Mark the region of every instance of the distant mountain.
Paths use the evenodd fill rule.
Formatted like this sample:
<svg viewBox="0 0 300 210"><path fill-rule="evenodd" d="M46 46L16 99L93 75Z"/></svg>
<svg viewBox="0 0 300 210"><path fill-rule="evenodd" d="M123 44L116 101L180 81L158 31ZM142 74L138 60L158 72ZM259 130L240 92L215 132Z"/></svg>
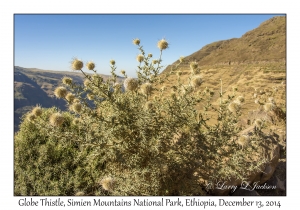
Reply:
<svg viewBox="0 0 300 210"><path fill-rule="evenodd" d="M186 57L186 64L191 61L198 61L200 66L225 65L242 64L253 63L251 64L270 62L286 62L286 17L282 16L276 16L260 24L260 26L246 33L240 38L234 38L227 40L218 41L207 45L198 51ZM170 71L170 66L165 69L165 71Z"/></svg>
<svg viewBox="0 0 300 210"><path fill-rule="evenodd" d="M23 68L15 65L14 72L14 130L17 131L20 123L20 118L27 112L31 110L34 106L39 105L45 108L49 108L55 106L62 110L66 110L66 102L61 99L57 99L54 95L54 90L62 83L61 79L65 76L71 77L75 83L83 83L84 77L81 73L77 72L58 71L44 70L33 68ZM104 75L100 75L105 79L106 79L110 76ZM123 80L120 77L119 80Z"/></svg>

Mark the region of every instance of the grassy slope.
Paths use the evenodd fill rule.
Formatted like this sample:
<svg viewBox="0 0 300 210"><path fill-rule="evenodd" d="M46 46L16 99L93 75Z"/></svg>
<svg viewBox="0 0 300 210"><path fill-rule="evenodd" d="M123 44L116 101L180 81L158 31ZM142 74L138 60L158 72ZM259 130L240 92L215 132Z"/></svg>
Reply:
<svg viewBox="0 0 300 210"><path fill-rule="evenodd" d="M207 87L215 91L215 102L216 104L221 87L220 79L222 79L223 86L222 89L228 93L232 92L232 87L238 86L238 95L243 95L246 101L243 107L244 114L248 116L248 112L258 108L254 102L253 95L255 89L263 90L266 89L271 89L275 86L280 86L283 90L280 96L280 103L285 103L286 64L286 22L285 17L275 17L263 23L259 27L248 32L238 39L233 39L212 43L203 47L202 49L186 57L184 62L180 65L178 70L184 73L179 77L184 84L188 84L188 78L190 74L189 62L194 61L198 61L201 70L200 73L204 81L202 85L198 90L202 90ZM165 86L167 87L166 95L170 94L171 86L177 82L177 77L174 73L166 83L158 87ZM162 73L163 75L171 70L172 66L180 61L175 61L172 65L168 66ZM280 85L283 81L284 85Z"/></svg>

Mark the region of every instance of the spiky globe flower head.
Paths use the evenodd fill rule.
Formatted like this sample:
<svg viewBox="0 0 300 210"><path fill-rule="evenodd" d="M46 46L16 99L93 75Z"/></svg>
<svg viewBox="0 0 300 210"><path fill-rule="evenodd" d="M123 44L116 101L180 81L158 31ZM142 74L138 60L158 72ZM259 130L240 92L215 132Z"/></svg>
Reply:
<svg viewBox="0 0 300 210"><path fill-rule="evenodd" d="M80 60L76 58L74 60L73 58L72 65L72 69L75 70L81 70L83 67L83 62Z"/></svg>
<svg viewBox="0 0 300 210"><path fill-rule="evenodd" d="M129 77L125 79L124 82L124 86L126 91L129 90L129 91L133 91L137 90L138 86L138 81L136 79Z"/></svg>
<svg viewBox="0 0 300 210"><path fill-rule="evenodd" d="M117 82L115 83L114 83L113 87L116 92L120 91L122 86L121 85L121 84Z"/></svg>
<svg viewBox="0 0 300 210"><path fill-rule="evenodd" d="M73 80L71 79L73 78L68 77L64 77L62 80L63 84L67 85L71 85Z"/></svg>
<svg viewBox="0 0 300 210"><path fill-rule="evenodd" d="M92 82L88 79L85 79L84 84L85 87L88 87L91 83Z"/></svg>
<svg viewBox="0 0 300 210"><path fill-rule="evenodd" d="M154 59L156 60L152 60L153 65L154 64L157 64L158 62L158 60Z"/></svg>
<svg viewBox="0 0 300 210"><path fill-rule="evenodd" d="M95 63L91 61L87 63L86 66L88 70L94 70L95 66Z"/></svg>
<svg viewBox="0 0 300 210"><path fill-rule="evenodd" d="M29 113L26 118L29 122L34 122L35 118L36 120L36 115L32 113Z"/></svg>
<svg viewBox="0 0 300 210"><path fill-rule="evenodd" d="M195 88L199 87L202 83L203 82L201 77L199 76L196 76L192 77L191 81L191 85Z"/></svg>
<svg viewBox="0 0 300 210"><path fill-rule="evenodd" d="M65 98L65 97L67 94L67 89L63 87L57 87L54 92L55 96L58 98Z"/></svg>
<svg viewBox="0 0 300 210"><path fill-rule="evenodd" d="M148 111L153 109L154 107L154 106L153 102L149 101L145 103L145 110L149 110Z"/></svg>
<svg viewBox="0 0 300 210"><path fill-rule="evenodd" d="M241 135L237 141L237 142L240 146L245 147L249 144L250 140L250 137L247 135Z"/></svg>
<svg viewBox="0 0 300 210"><path fill-rule="evenodd" d="M66 100L70 103L72 103L74 100L75 99L75 95L71 93L68 93L66 96Z"/></svg>
<svg viewBox="0 0 300 210"><path fill-rule="evenodd" d="M75 120L74 118L72 122L74 125L78 125L80 123L80 119L78 118L75 118Z"/></svg>
<svg viewBox="0 0 300 210"><path fill-rule="evenodd" d="M121 74L125 75L126 74L125 70L121 70Z"/></svg>
<svg viewBox="0 0 300 210"><path fill-rule="evenodd" d="M180 56L179 60L181 64L183 62L185 57L184 56Z"/></svg>
<svg viewBox="0 0 300 210"><path fill-rule="evenodd" d="M144 56L140 54L136 57L136 58L139 63L140 61L140 63L144 60Z"/></svg>
<svg viewBox="0 0 300 210"><path fill-rule="evenodd" d="M55 113L51 115L49 120L51 125L54 126L61 126L63 124L64 120L64 118L61 113Z"/></svg>
<svg viewBox="0 0 300 210"><path fill-rule="evenodd" d="M263 121L260 119L256 119L254 123L257 128L261 129L262 125L263 125Z"/></svg>
<svg viewBox="0 0 300 210"><path fill-rule="evenodd" d="M87 97L89 100L94 100L95 96L93 94L89 93L88 92Z"/></svg>
<svg viewBox="0 0 300 210"><path fill-rule="evenodd" d="M229 111L233 113L237 112L240 108L240 104L239 104L234 101L235 102L231 102L228 106Z"/></svg>
<svg viewBox="0 0 300 210"><path fill-rule="evenodd" d="M243 96L238 96L235 101L237 104L240 104L244 102L245 100Z"/></svg>
<svg viewBox="0 0 300 210"><path fill-rule="evenodd" d="M72 107L71 107L74 112L79 113L80 113L82 109L82 105L79 103L73 103Z"/></svg>
<svg viewBox="0 0 300 210"><path fill-rule="evenodd" d="M110 60L110 64L113 65L115 65L115 60L111 59L113 60Z"/></svg>
<svg viewBox="0 0 300 210"><path fill-rule="evenodd" d="M146 96L151 94L152 90L152 84L150 83L145 83L141 85L141 90L142 94L146 95Z"/></svg>
<svg viewBox="0 0 300 210"><path fill-rule="evenodd" d="M198 63L194 61L195 62L191 62L190 64L190 68L193 70L198 68Z"/></svg>
<svg viewBox="0 0 300 210"><path fill-rule="evenodd" d="M268 112L274 110L276 106L272 103L266 103L264 106L264 110Z"/></svg>
<svg viewBox="0 0 300 210"><path fill-rule="evenodd" d="M42 114L42 108L40 106L36 106L32 111L32 115L33 114L38 117L39 116L43 115Z"/></svg>
<svg viewBox="0 0 300 210"><path fill-rule="evenodd" d="M157 44L157 46L160 50L164 50L168 48L168 43L165 39L161 39Z"/></svg>
<svg viewBox="0 0 300 210"><path fill-rule="evenodd" d="M150 58L153 56L152 53L149 53L148 56Z"/></svg>
<svg viewBox="0 0 300 210"><path fill-rule="evenodd" d="M135 45L139 45L140 43L140 39L137 38L133 40L133 44Z"/></svg>
<svg viewBox="0 0 300 210"><path fill-rule="evenodd" d="M101 186L102 184L103 189L108 191L111 192L113 191L115 182L113 178L109 177L105 177L107 178L103 178L100 182Z"/></svg>
<svg viewBox="0 0 300 210"><path fill-rule="evenodd" d="M191 62L190 65L191 72L194 74L198 74L200 70L199 71L198 64L198 63L194 61L195 62Z"/></svg>

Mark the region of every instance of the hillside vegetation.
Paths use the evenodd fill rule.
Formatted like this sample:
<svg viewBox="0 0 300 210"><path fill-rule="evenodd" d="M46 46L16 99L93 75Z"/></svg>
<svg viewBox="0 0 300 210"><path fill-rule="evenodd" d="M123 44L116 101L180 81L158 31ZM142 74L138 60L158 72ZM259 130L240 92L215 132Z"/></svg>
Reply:
<svg viewBox="0 0 300 210"><path fill-rule="evenodd" d="M286 18L278 16L264 22L257 28L246 33L240 38L236 38L212 43L205 46L200 50L185 57L183 63L179 63L179 59L170 65L162 72L162 76L170 72L173 66L179 65L177 72L181 72L180 80L185 84L188 84L188 79L190 72L190 68L189 63L195 61L199 63L200 73L204 81L203 88L208 87L217 93L221 91L221 79L222 81L222 92L231 92L234 87L238 87L238 92L244 96L246 101L242 111L247 115L247 113L257 108L257 105L253 103L255 99L253 97L255 92L272 90L275 86L280 85L285 91L286 77ZM167 82L157 87L159 88L165 86L166 90L165 95L170 94L172 85L177 81L177 74L172 74ZM286 97L284 90L284 94L281 97L280 103L285 107ZM219 97L216 93L215 100Z"/></svg>
<svg viewBox="0 0 300 210"><path fill-rule="evenodd" d="M54 92L54 100L62 100L65 104L66 110L55 107L50 109L37 105L23 116L19 131L15 135L14 195L80 195L145 196L266 195L285 195L286 179L285 159L286 153L286 98L285 17L276 17L261 24L258 28L248 32L240 38L213 43L204 47L199 51L176 61L162 72L161 62L165 51L170 45L166 39L158 41L157 46L160 52L160 58L154 58L151 53L147 54L138 39L132 40L139 52L136 58L139 63L136 78L127 77L126 71L122 70L124 81L117 74L116 61L110 60L111 76L106 79L95 70L95 62L84 63L76 57L71 61L73 72L81 72L84 78L83 83L70 76L64 76L60 82L55 76L47 77L31 70L26 73L17 71L15 97L33 104L37 100L29 96L33 94L45 100ZM271 190L242 190L240 186L256 184L273 186ZM215 188L220 183L237 187L237 190ZM88 74L81 69L85 66L92 73ZM58 83L53 92L53 83Z"/></svg>

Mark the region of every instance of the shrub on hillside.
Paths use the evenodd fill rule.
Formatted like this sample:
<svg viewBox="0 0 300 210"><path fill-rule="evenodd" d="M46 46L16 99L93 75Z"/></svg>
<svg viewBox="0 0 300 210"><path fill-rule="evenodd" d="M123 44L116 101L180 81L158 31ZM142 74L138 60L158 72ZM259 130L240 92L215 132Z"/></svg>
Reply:
<svg viewBox="0 0 300 210"><path fill-rule="evenodd" d="M86 79L83 85L74 83L70 78L63 78L63 85L55 90L55 96L65 99L69 107L69 111L61 112L55 109L42 109L42 113L38 116L31 112L24 119L20 129L15 138L15 194L20 195L96 195L204 195L207 184L234 179L244 180L252 173L259 170L268 160L263 157L259 159L251 157L257 157L264 143L261 126L256 128L253 136L238 135L242 128L237 124L245 98L236 96L235 91L224 99L222 90L219 94L221 100L218 106L213 106L211 102L215 92L207 88L203 88L204 79L199 75L201 71L197 63L193 61L190 65L191 71L187 84L183 84L179 75L177 84L172 84L171 90L166 92L166 88L157 89L158 85L166 82L171 74L178 74L180 61L169 73L160 76L162 52L169 46L166 40L161 40L158 44L161 56L157 59L152 59L152 54L146 54L140 44L140 40L136 39L134 41L140 52L137 58L138 64L137 78L131 78L127 76L125 70L120 71L125 76L124 85L117 83L116 62L111 59L111 78L105 81L96 71L94 63L90 62L86 66L93 74L88 74L82 71L83 62L75 58L72 63L73 69L82 72ZM208 111L214 111L217 116L217 123L212 125L208 123L209 119ZM197 109L198 104L202 106L203 110Z"/></svg>

